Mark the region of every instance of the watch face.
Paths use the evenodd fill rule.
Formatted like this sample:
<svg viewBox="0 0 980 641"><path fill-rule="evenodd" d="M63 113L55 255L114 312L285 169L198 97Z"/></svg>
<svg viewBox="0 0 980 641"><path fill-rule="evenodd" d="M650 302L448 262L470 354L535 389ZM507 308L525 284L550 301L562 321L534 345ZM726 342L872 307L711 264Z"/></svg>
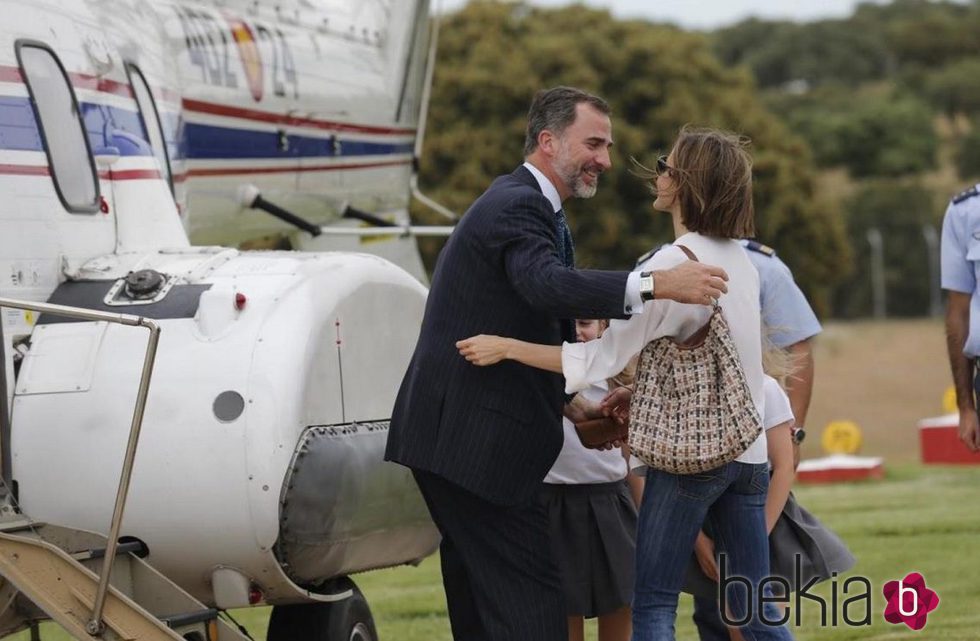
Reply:
<svg viewBox="0 0 980 641"><path fill-rule="evenodd" d="M654 286L652 275L647 274L640 277L639 282L640 297L645 300L652 299Z"/></svg>

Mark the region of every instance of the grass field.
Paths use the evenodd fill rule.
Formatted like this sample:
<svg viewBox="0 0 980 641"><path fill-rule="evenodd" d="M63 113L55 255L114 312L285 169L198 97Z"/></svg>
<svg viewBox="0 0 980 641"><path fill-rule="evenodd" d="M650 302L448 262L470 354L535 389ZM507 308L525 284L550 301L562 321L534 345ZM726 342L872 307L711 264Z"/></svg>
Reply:
<svg viewBox="0 0 980 641"><path fill-rule="evenodd" d="M980 495L980 468L937 468L908 464L891 469L885 481L845 485L801 487L797 493L799 500L846 539L859 561L852 572L837 581L840 603L844 578L856 574L868 577L873 585L871 627L856 628L820 626L820 606L805 602L802 608L802 624L794 633L802 641L863 639L878 641L905 639L943 639L953 641L973 641L980 636L980 609L976 608L976 581L980 571L980 555L975 551L980 531L980 510L976 509ZM389 641L442 641L451 639L436 559L429 559L418 568L406 568L365 575L356 579L372 605L381 639ZM913 569L922 573L929 587L938 592L941 602L921 633L883 621L885 603L880 590L887 580L901 579ZM698 639L690 619L690 601L684 598L677 626L679 640ZM255 639L262 639L266 615L258 611L246 613ZM830 583L824 583L816 592L830 602ZM857 609L851 609L851 617L857 619Z"/></svg>
<svg viewBox="0 0 980 641"><path fill-rule="evenodd" d="M949 384L941 322L935 321L905 321L901 322L836 324L828 326L817 345L817 378L805 456L818 456L820 428L829 420L848 419L857 422L865 432L862 453L885 457L886 477L883 481L797 488L798 500L843 537L859 560L851 575L865 576L872 582L872 625L858 628L821 625L819 605L805 602L801 609L802 625L793 631L802 641L933 639L972 641L980 637L980 608L976 608L976 584L980 571L980 466L938 467L918 464L917 419L942 413L941 395ZM355 577L371 604L381 639L388 641L441 641L450 639L437 558L429 558L417 568L398 568ZM920 571L940 597L940 608L929 616L927 628L919 632L883 621L884 599L880 591L887 580L902 579L910 571ZM235 612L257 641L264 639L268 608ZM684 599L678 619L678 640L697 639L690 621L690 602ZM43 626L42 639L59 641L68 637L53 626ZM829 602L833 584L825 583L816 592ZM836 582L838 594L842 592L844 576ZM27 641L24 633L16 641Z"/></svg>

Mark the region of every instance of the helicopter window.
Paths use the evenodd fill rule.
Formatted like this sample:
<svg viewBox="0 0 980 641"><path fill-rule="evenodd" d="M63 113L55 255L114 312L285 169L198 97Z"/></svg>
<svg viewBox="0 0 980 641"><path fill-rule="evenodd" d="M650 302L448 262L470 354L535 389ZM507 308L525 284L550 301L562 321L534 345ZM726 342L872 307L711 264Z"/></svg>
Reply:
<svg viewBox="0 0 980 641"><path fill-rule="evenodd" d="M135 65L127 64L126 67L148 138L164 178L173 193L173 185L169 160L163 131L156 105L149 87L143 74Z"/></svg>
<svg viewBox="0 0 980 641"><path fill-rule="evenodd" d="M16 48L21 70L28 88L56 191L65 208L74 213L90 213L98 211L99 189L97 176L79 107L65 70L51 49L41 43L18 40Z"/></svg>

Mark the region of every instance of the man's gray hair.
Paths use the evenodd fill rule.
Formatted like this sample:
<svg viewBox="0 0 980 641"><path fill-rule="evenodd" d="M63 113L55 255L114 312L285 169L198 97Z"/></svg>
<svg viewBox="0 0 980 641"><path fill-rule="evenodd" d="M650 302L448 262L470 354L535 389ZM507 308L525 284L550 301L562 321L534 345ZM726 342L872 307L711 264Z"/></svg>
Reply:
<svg viewBox="0 0 980 641"><path fill-rule="evenodd" d="M534 96L528 115L524 152L525 158L535 151L538 145L538 136L543 130L548 130L557 135L561 135L566 128L574 122L576 115L576 106L581 103L587 103L601 113L609 115L611 110L608 104L603 99L573 87L559 86L549 89L540 91Z"/></svg>

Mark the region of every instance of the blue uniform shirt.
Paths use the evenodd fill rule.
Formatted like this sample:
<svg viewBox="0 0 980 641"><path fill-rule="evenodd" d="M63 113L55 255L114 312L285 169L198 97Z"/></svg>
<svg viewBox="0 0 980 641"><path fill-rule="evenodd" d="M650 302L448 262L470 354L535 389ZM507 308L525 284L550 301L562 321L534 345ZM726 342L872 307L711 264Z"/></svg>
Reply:
<svg viewBox="0 0 980 641"><path fill-rule="evenodd" d="M944 289L971 295L969 332L964 349L964 354L969 358L976 358L980 353L980 299L977 288L977 273L980 267L980 190L979 184L954 197L947 208L943 224L941 250L941 284Z"/></svg>
<svg viewBox="0 0 980 641"><path fill-rule="evenodd" d="M773 250L755 241L743 240L742 244L746 247L748 256L757 269L760 277L760 300L763 322L769 333L768 337L777 347L784 348L819 334L822 328L813 310L795 281L788 266L778 258Z"/></svg>
<svg viewBox="0 0 980 641"><path fill-rule="evenodd" d="M774 250L756 241L741 240L751 261L758 271L760 280L760 303L763 323L767 327L769 340L778 347L784 348L819 334L822 328L813 310L797 285L788 266L777 257ZM664 246L650 251L638 260L638 264L643 262Z"/></svg>

